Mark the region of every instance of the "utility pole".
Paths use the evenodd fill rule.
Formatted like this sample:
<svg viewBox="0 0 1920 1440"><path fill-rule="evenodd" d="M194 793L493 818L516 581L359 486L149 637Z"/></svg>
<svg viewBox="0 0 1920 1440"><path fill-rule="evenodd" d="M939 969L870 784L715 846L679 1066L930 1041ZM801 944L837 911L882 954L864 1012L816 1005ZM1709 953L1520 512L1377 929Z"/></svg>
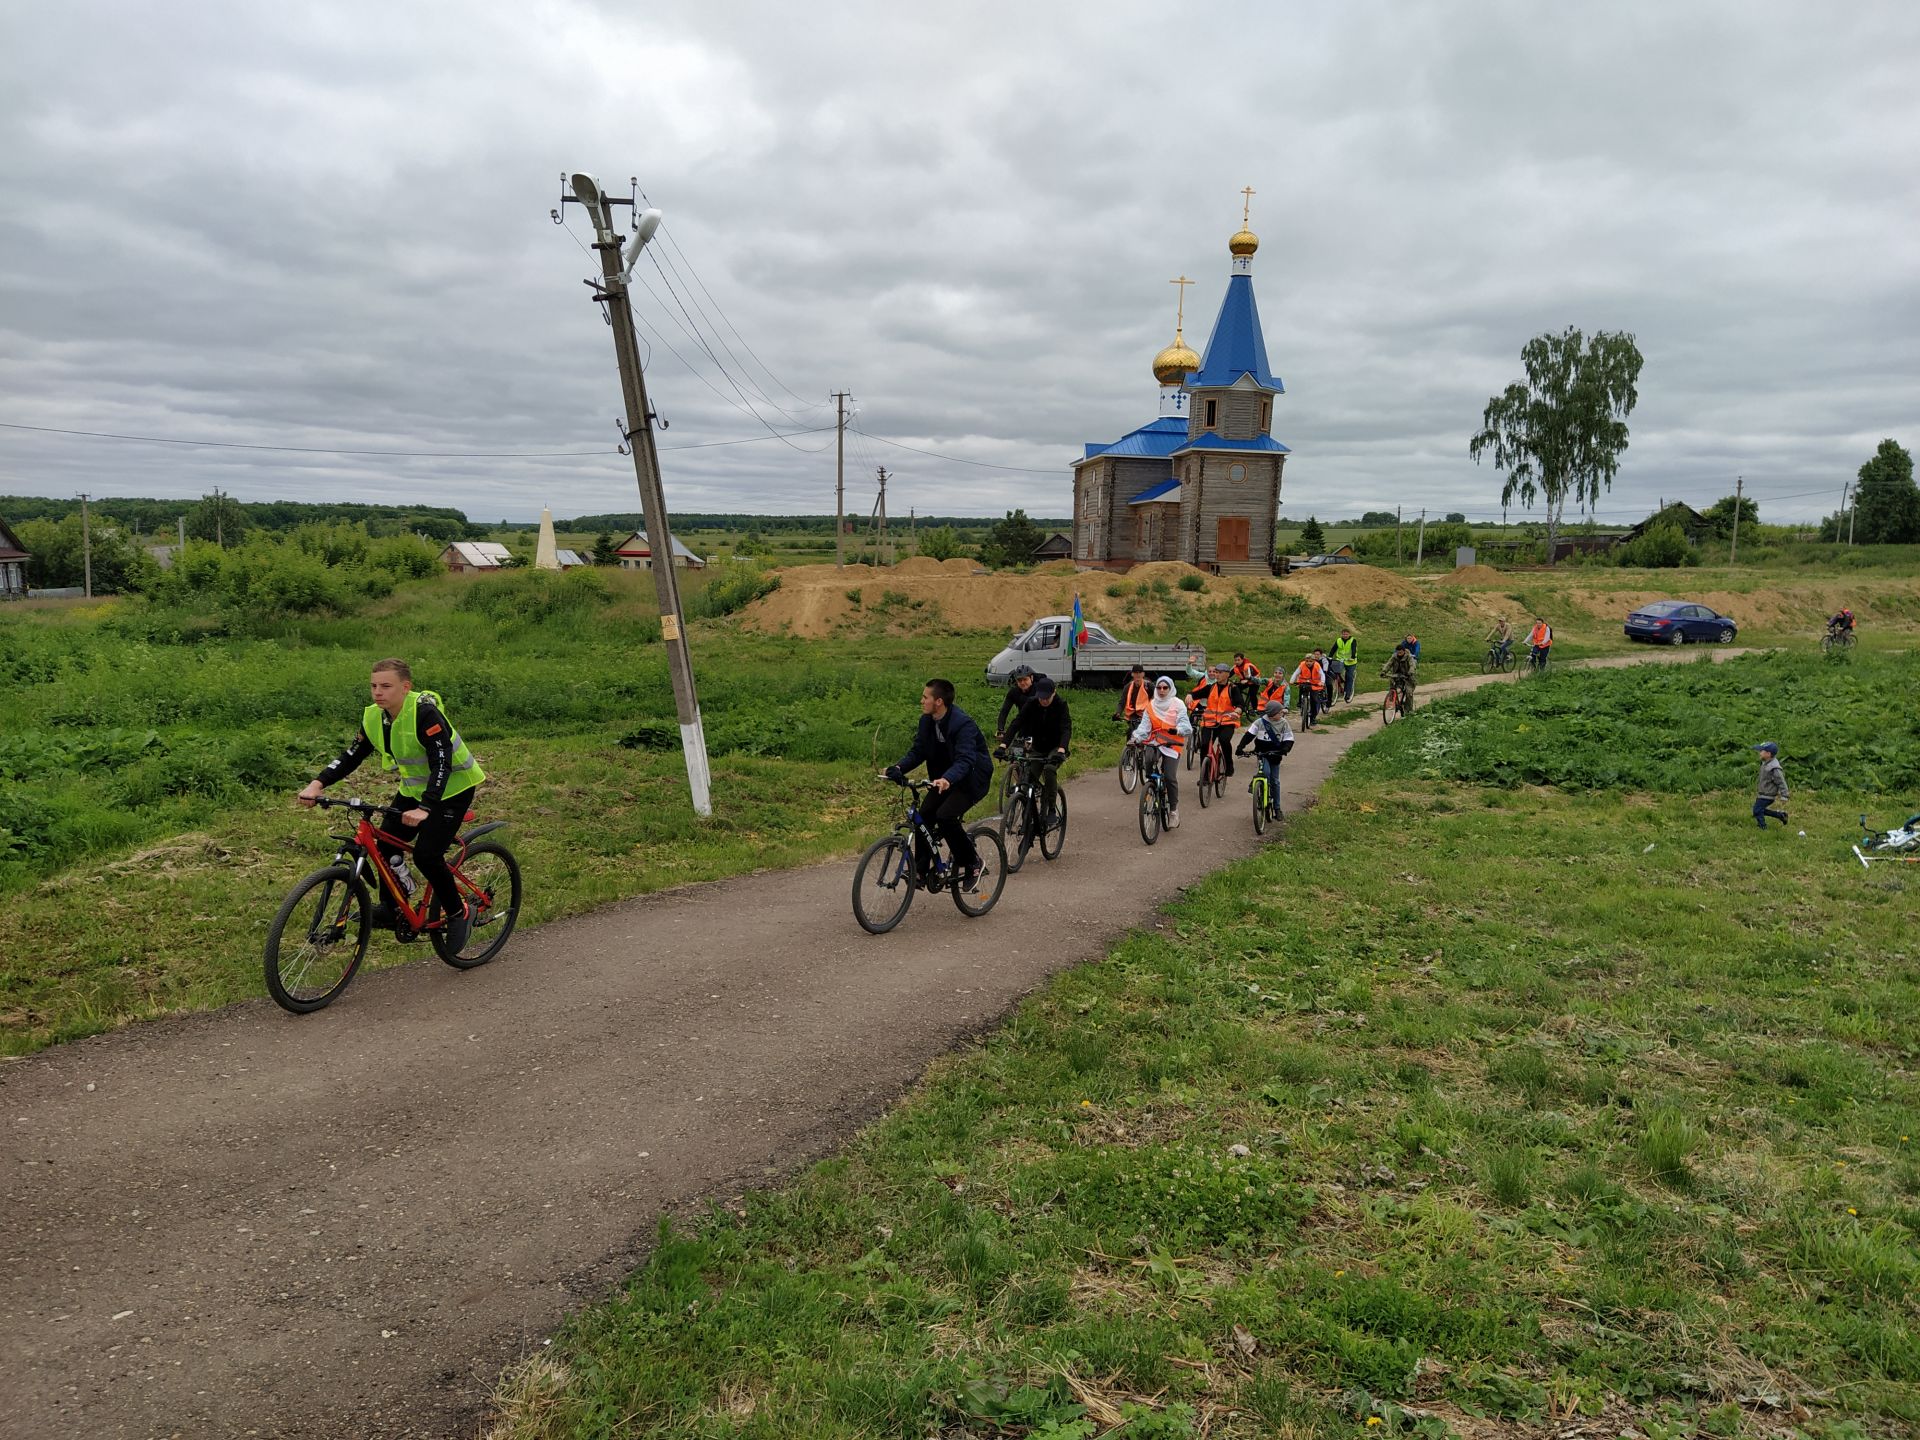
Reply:
<svg viewBox="0 0 1920 1440"><path fill-rule="evenodd" d="M1423 506L1420 516L1415 567L1417 571L1422 563L1424 549L1424 531L1426 519L1426 512Z"/></svg>
<svg viewBox="0 0 1920 1440"><path fill-rule="evenodd" d="M837 407L836 444L836 542L835 547L836 567L844 567L844 459L846 414L845 403L849 397L847 392L841 391L833 394Z"/></svg>
<svg viewBox="0 0 1920 1440"><path fill-rule="evenodd" d="M223 526L224 494L217 485L212 492L216 522L216 545L224 549Z"/></svg>
<svg viewBox="0 0 1920 1440"><path fill-rule="evenodd" d="M1848 497L1849 490L1852 482L1848 481L1843 481L1841 505L1836 517L1836 544L1839 540L1839 530L1840 520L1847 515Z"/></svg>
<svg viewBox="0 0 1920 1440"><path fill-rule="evenodd" d="M562 198L581 204L591 219L596 235L592 248L600 258L603 275L593 297L604 304L612 328L626 414L622 430L631 451L652 560L652 568L694 813L703 819L712 816L709 764L678 588L673 543L656 448L653 413L648 402L630 306L627 273L660 223L658 210L637 216L630 258L623 270L622 241L611 222L613 202L603 195L596 178L580 172L570 178L573 194Z"/></svg>
<svg viewBox="0 0 1920 1440"><path fill-rule="evenodd" d="M178 547L177 554L183 554L186 543L184 523L184 512L176 518Z"/></svg>
<svg viewBox="0 0 1920 1440"><path fill-rule="evenodd" d="M81 492L79 496L82 504L83 530L84 597L92 598L90 534L90 519L88 506L89 496L86 492Z"/></svg>
<svg viewBox="0 0 1920 1440"><path fill-rule="evenodd" d="M917 555L917 512L915 507L910 507L909 522L909 552Z"/></svg>
<svg viewBox="0 0 1920 1440"><path fill-rule="evenodd" d="M1855 524L1857 512L1859 486L1857 482L1853 486L1852 501L1848 511L1848 538L1847 542L1850 547L1854 544Z"/></svg>
<svg viewBox="0 0 1920 1440"><path fill-rule="evenodd" d="M1736 505L1734 511L1729 564L1733 565L1737 556L1737 548L1738 530L1741 508L1741 498L1743 491L1743 475L1737 475L1736 482Z"/></svg>
<svg viewBox="0 0 1920 1440"><path fill-rule="evenodd" d="M883 465L877 469L878 491L875 510L876 524L874 535L874 561L876 565L891 563L890 558L885 558L888 546L886 500L886 484L889 476Z"/></svg>
<svg viewBox="0 0 1920 1440"><path fill-rule="evenodd" d="M1400 562L1403 556L1402 545L1402 507L1396 505L1396 563Z"/></svg>

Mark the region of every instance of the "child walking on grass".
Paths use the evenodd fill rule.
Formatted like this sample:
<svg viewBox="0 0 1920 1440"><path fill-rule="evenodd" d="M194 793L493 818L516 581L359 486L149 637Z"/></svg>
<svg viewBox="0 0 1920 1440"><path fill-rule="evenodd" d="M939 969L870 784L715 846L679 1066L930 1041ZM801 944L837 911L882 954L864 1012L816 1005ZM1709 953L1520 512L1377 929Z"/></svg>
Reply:
<svg viewBox="0 0 1920 1440"><path fill-rule="evenodd" d="M1765 829L1768 818L1778 819L1784 827L1789 823L1786 810L1773 808L1776 800L1784 805L1790 794L1778 756L1778 744L1769 740L1753 747L1763 757L1758 775L1757 794L1752 810L1753 817L1760 828Z"/></svg>

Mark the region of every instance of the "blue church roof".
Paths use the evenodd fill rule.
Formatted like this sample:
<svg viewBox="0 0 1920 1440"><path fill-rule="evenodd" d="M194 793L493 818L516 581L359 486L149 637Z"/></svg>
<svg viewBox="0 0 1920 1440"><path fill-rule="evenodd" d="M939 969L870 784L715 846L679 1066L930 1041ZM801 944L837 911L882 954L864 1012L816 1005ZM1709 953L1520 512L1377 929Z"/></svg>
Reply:
<svg viewBox="0 0 1920 1440"><path fill-rule="evenodd" d="M1250 273L1231 274L1228 286L1199 370L1188 374L1184 383L1188 389L1231 386L1244 375L1251 375L1258 386L1276 393L1285 393L1282 381L1270 370Z"/></svg>
<svg viewBox="0 0 1920 1440"><path fill-rule="evenodd" d="M1276 454L1290 454L1290 447L1266 434L1242 439L1223 438L1211 432L1203 432L1190 444L1184 444L1174 453L1181 454L1207 451Z"/></svg>
<svg viewBox="0 0 1920 1440"><path fill-rule="evenodd" d="M1185 417L1169 416L1159 418L1131 432L1111 444L1087 443L1083 460L1101 456L1145 458L1164 458L1185 445L1189 424Z"/></svg>
<svg viewBox="0 0 1920 1440"><path fill-rule="evenodd" d="M1180 481L1174 477L1170 477L1140 491L1129 500L1129 505L1135 505L1156 502L1178 491Z"/></svg>

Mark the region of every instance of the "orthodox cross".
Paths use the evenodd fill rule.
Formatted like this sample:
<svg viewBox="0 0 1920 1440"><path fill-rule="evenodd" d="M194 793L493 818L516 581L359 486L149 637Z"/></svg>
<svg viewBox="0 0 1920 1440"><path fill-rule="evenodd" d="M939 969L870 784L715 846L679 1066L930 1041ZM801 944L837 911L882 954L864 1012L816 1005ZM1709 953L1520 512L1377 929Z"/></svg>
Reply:
<svg viewBox="0 0 1920 1440"><path fill-rule="evenodd" d="M1178 337L1183 327L1184 301L1184 288L1196 282L1183 276L1169 282L1179 287L1176 329L1176 337Z"/></svg>
<svg viewBox="0 0 1920 1440"><path fill-rule="evenodd" d="M1250 215L1250 199L1256 193L1251 186L1242 189L1243 198L1243 229L1248 226Z"/></svg>

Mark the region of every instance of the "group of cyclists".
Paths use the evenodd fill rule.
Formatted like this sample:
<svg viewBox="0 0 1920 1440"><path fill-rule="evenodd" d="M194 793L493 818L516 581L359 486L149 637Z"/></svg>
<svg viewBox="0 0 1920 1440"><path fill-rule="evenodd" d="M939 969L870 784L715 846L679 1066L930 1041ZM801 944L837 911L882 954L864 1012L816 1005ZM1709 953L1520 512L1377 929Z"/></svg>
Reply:
<svg viewBox="0 0 1920 1440"><path fill-rule="evenodd" d="M1501 614L1484 638L1489 647L1489 658L1493 668L1506 669L1511 661L1514 642L1514 628L1507 616ZM1529 668L1542 671L1546 668L1554 638L1552 626L1542 617L1537 617L1527 635Z"/></svg>

